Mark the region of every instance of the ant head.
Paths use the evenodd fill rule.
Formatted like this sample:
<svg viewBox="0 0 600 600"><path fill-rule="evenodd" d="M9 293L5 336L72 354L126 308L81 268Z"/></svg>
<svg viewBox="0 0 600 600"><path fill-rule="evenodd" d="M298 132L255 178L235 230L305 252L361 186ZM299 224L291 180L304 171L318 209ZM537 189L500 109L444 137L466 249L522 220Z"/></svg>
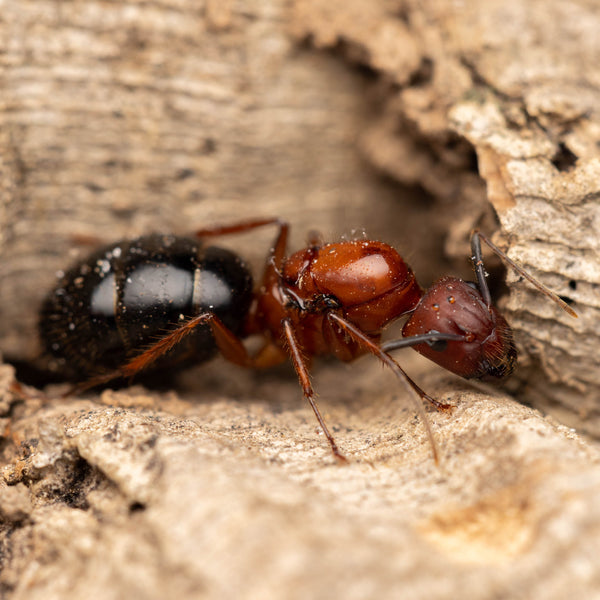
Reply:
<svg viewBox="0 0 600 600"><path fill-rule="evenodd" d="M377 332L388 322L412 310L421 296L421 291L412 272L397 252L390 246L381 242L366 240L357 240L334 243L302 250L294 254L286 261L283 271L283 280L299 296L306 300L312 300L321 295L334 299L345 317L365 332Z"/></svg>
<svg viewBox="0 0 600 600"><path fill-rule="evenodd" d="M510 375L514 369L517 355L510 326L495 307L486 305L478 289L460 279L445 277L437 281L425 294L412 315L403 328L403 336L406 337L434 332L463 335L465 339L418 344L413 347L417 351L446 369L465 378L476 378L486 380L495 380L502 379Z"/></svg>

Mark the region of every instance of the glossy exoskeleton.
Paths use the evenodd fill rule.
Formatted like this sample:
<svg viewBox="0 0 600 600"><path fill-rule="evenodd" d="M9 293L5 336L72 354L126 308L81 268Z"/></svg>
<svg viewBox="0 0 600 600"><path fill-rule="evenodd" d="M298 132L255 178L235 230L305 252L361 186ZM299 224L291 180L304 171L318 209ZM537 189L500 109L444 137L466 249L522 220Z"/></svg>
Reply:
<svg viewBox="0 0 600 600"><path fill-rule="evenodd" d="M510 326L492 303L482 262L481 239L523 276L573 316L577 316L564 302L525 272L478 231L471 238L477 285L452 277L443 277L423 294L412 271L395 249L379 241L361 240L322 244L317 241L286 258L289 224L275 219L264 219L197 231L195 239L154 235L110 245L67 272L45 302L41 320L41 334L48 351L69 367L77 369L85 382L76 388L81 390L119 378L130 378L141 371L210 358L217 349L231 362L248 367L267 367L291 359L302 387L336 458L344 460L318 409L309 375L310 357L329 354L348 362L363 354L372 352L422 399L439 408L450 408L429 396L407 376L389 352L409 345L441 366L465 378L503 379L513 371L517 356ZM252 295L250 273L235 253L203 245L206 237L242 232L277 223L279 231L269 254L261 284ZM407 315L401 338L381 345L381 332L391 321ZM249 335L261 335L265 343L257 353L251 356L240 339ZM415 403L422 417L437 461L437 450L421 401Z"/></svg>
<svg viewBox="0 0 600 600"><path fill-rule="evenodd" d="M47 351L56 359L54 367L75 380L88 380L103 373L113 373L143 349L149 347L167 331L197 314L210 310L235 334L242 333L252 297L252 276L245 264L236 254L222 248L205 245L200 239L153 234L131 240L122 240L100 249L62 276L56 287L46 299L41 309L40 332ZM154 368L205 361L219 352L208 324L197 328L167 355L157 359Z"/></svg>

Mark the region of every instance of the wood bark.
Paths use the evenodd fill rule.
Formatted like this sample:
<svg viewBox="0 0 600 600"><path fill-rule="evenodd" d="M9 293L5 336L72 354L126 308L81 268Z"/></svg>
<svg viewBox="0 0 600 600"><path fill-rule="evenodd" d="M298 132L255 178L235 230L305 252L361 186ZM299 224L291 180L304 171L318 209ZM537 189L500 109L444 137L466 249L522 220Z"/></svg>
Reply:
<svg viewBox="0 0 600 600"><path fill-rule="evenodd" d="M596 442L580 438L561 421L597 437L600 432L598 346L600 126L599 18L593 2L490 2L306 0L124 2L19 0L0 4L0 257L0 351L16 364L43 364L36 328L37 312L58 271L85 255L93 244L160 230L181 233L214 223L275 214L293 223L292 249L302 245L308 230L319 229L328 240L360 230L398 246L424 285L449 272L468 276L468 233L475 226L494 233L511 257L572 302L580 318L571 319L509 272L502 308L516 332L521 366L506 395L456 380L406 350L399 360L428 392L455 405L453 412L428 414L441 453L438 465L403 387L368 357L353 365L317 364L315 381L322 409L351 465L336 466L289 369L252 373L218 361L181 373L170 391L152 392L139 386L62 401L62 386L19 387L8 364L0 369L0 596L10 598L376 598L590 598L599 587L598 550L600 472ZM251 261L258 275L272 232L222 240ZM514 401L532 402L543 414Z"/></svg>

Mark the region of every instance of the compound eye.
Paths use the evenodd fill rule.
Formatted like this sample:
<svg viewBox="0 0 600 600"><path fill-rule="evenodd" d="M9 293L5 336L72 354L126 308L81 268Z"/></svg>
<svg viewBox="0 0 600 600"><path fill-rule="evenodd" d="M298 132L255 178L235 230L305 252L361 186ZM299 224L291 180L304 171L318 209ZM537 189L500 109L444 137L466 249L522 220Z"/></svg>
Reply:
<svg viewBox="0 0 600 600"><path fill-rule="evenodd" d="M341 302L334 296L330 294L322 296L322 302L323 306L327 309L336 309L341 307Z"/></svg>
<svg viewBox="0 0 600 600"><path fill-rule="evenodd" d="M437 352L444 352L447 348L447 341L445 340L435 340L437 341L428 342L428 344L431 348L433 350Z"/></svg>
<svg viewBox="0 0 600 600"><path fill-rule="evenodd" d="M430 340L426 342L429 347L433 350L437 352L444 352L447 348L447 340ZM441 333L436 330L431 330L426 333L431 335Z"/></svg>

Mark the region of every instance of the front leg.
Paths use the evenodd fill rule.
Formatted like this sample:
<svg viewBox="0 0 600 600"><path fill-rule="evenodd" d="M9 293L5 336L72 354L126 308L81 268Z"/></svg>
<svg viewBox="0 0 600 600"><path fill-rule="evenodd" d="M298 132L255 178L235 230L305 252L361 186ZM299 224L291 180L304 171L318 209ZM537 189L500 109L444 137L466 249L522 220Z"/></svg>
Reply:
<svg viewBox="0 0 600 600"><path fill-rule="evenodd" d="M311 382L306 359L298 342L291 323L288 319L283 319L282 326L288 352L299 379L305 397L308 401L318 421L320 426L328 441L335 458L341 463L348 463L347 459L339 450L336 443L323 418L317 405L314 391Z"/></svg>
<svg viewBox="0 0 600 600"><path fill-rule="evenodd" d="M424 392L404 371L391 355L386 352L376 343L357 327L345 318L333 312L327 314L328 320L346 334L358 343L366 350L381 360L381 362L390 368L399 379L409 386L409 390L419 396L420 401L416 399L412 392L409 397L415 401L413 402L422 421L432 449L433 457L437 465L439 462L439 454L436 442L428 419L422 404L422 401L427 401L439 410L446 410L452 407L448 404L442 403L434 399Z"/></svg>

